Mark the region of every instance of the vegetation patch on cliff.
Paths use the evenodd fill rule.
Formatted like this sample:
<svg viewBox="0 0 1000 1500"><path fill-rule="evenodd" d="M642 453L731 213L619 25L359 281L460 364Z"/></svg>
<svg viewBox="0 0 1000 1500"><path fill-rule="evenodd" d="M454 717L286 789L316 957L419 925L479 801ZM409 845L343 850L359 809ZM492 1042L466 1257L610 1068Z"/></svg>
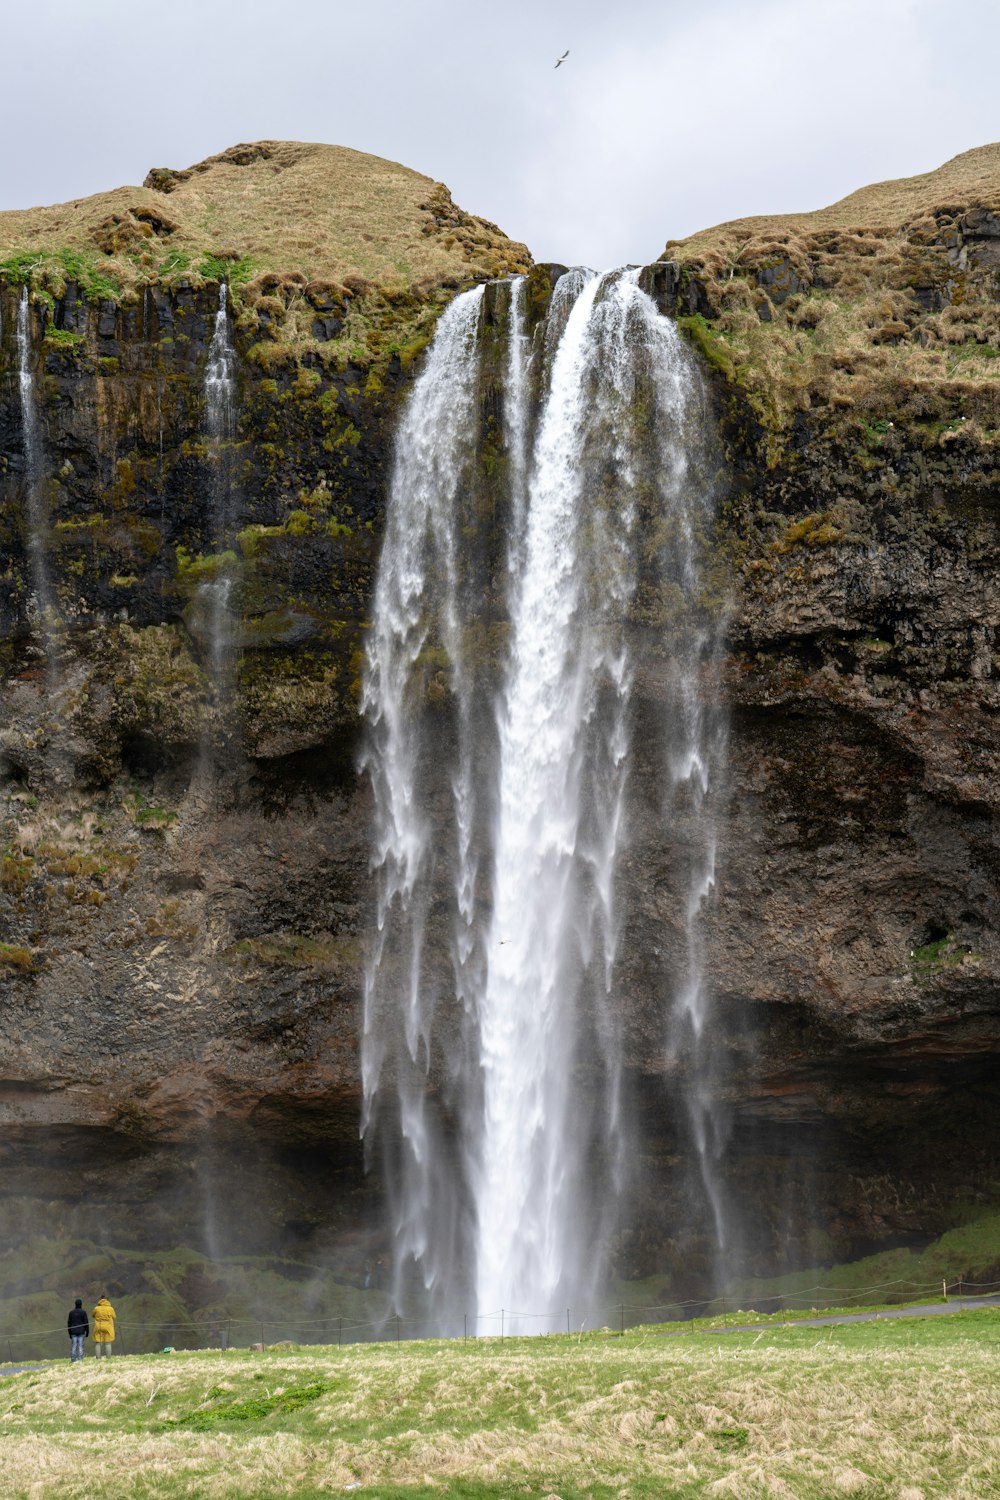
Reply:
<svg viewBox="0 0 1000 1500"><path fill-rule="evenodd" d="M430 335L435 307L463 285L528 269L531 255L494 225L457 207L444 185L396 163L339 146L263 140L233 147L184 170L153 168L141 187L125 187L55 206L0 213L0 280L31 285L37 298L51 305L71 284L85 301L135 302L145 286L227 281L243 337L257 362L269 368L310 351L316 358L364 365L381 355L407 355Z"/></svg>
<svg viewBox="0 0 1000 1500"><path fill-rule="evenodd" d="M847 435L877 463L891 460L893 426L906 427L921 447L995 446L1000 422L1000 143L969 151L923 176L870 186L819 212L737 220L666 245L662 257L680 265L679 304L685 329L712 366L745 391L767 433L772 462L777 459L802 419L813 429Z"/></svg>

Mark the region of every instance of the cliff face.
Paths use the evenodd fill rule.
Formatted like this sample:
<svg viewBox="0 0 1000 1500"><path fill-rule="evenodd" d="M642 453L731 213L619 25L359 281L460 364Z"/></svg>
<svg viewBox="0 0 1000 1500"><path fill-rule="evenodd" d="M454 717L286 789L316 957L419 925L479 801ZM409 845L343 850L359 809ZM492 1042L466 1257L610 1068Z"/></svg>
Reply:
<svg viewBox="0 0 1000 1500"><path fill-rule="evenodd" d="M391 455L391 425L435 316L459 283L528 266L524 251L423 188L416 214L450 262L404 292L349 268L256 266L234 287L239 429L223 455L205 441L205 369L223 268L277 253L265 246L169 272L150 204L182 233L179 205L215 172L271 171L289 148L264 142L271 155L157 177L98 215L107 265L57 250L59 227L0 222L0 248L37 238L1 265L0 474L2 509L0 880L0 1195L12 1238L43 1221L113 1244L316 1248L376 1223L378 1175L365 1177L358 1138L360 969L370 916L367 787L356 775L361 660ZM825 241L779 252L773 222L760 255L736 225L737 266L673 245L645 282L706 353L725 452L718 554L730 594L731 786L709 950L731 1127L725 1161L758 1264L851 1252L943 1229L964 1202L990 1200L996 1141L1000 870L996 840L1000 622L995 319L1000 291L992 251L991 209L981 182L943 228L924 202L919 253L941 272L888 290L916 239L903 214L875 226L899 256L871 256L850 211L818 229ZM640 750L634 778L636 808L623 879L626 1060L645 1147L642 1202L621 1269L639 1277L668 1266L682 1189L663 1035L663 955L682 942L676 873L643 834L642 804L660 793ZM32 569L16 323L22 283L30 284L30 364L44 456L38 481L55 609L47 668ZM205 587L224 579L236 675L224 688L212 677ZM658 708L656 645L643 656L635 743ZM224 462L232 509L224 537L212 508ZM814 311L829 320L828 343L796 355L808 331ZM543 311L552 276L533 270L533 315ZM877 327L859 310L880 295L891 307ZM496 422L498 389L483 390L484 422Z"/></svg>
<svg viewBox="0 0 1000 1500"><path fill-rule="evenodd" d="M12 1237L65 1234L117 1245L273 1248L366 1228L356 1069L362 944L368 918L366 790L355 774L362 647L380 535L394 415L438 314L459 286L530 265L525 249L453 205L445 187L390 163L335 148L265 142L84 202L0 217L0 662L4 674L0 715L0 981L8 1006L0 1047L3 1220ZM206 370L224 277L228 288L228 328L236 349L236 429L223 445L207 440ZM213 589L225 588L227 681L213 671ZM33 467L26 452L25 381L38 429ZM6 1294L33 1292L17 1265Z"/></svg>
<svg viewBox="0 0 1000 1500"><path fill-rule="evenodd" d="M736 578L728 667L733 781L714 942L715 988L729 1033L734 1191L744 1190L748 1223L769 1217L760 1202L772 1201L778 1237L808 1259L809 1209L815 1213L813 1254L932 1232L963 1202L989 1198L996 1149L998 681L998 470L1000 302L1000 147L968 153L926 177L876 186L816 214L729 224L666 250L675 260L644 274L664 308L680 317L714 369L727 455L726 543Z"/></svg>
<svg viewBox="0 0 1000 1500"><path fill-rule="evenodd" d="M226 457L234 475L234 536L219 540L211 513L219 460L204 445L204 370L219 288L150 290L136 307L81 304L71 283L53 308L53 328L73 327L81 343L69 356L46 337L32 308L32 350L46 473L39 484L49 521L47 552L58 617L48 668L40 640L26 527L21 427L13 338L18 290L2 292L5 371L1 428L5 464L2 749L3 771L0 980L7 999L1 1061L7 1218L47 1221L38 1200L66 1200L65 1228L91 1232L98 1216L111 1243L129 1242L139 1210L149 1244L177 1243L177 1222L204 1222L204 1201L218 1190L191 1172L190 1142L216 1156L227 1187L219 1218L251 1225L243 1240L273 1242L289 1220L309 1222L326 1185L310 1162L303 1199L265 1190L272 1146L293 1156L281 1179L295 1182L295 1151L347 1154L357 1172L356 1034L367 853L363 795L354 774L360 656L390 445L387 417L406 379L399 361L367 392L364 370L317 374L306 366L268 376L242 361L237 441ZM210 670L204 586L224 572L231 582L229 615L240 664L231 690L221 695ZM249 1176L234 1168L234 1156L254 1164Z"/></svg>

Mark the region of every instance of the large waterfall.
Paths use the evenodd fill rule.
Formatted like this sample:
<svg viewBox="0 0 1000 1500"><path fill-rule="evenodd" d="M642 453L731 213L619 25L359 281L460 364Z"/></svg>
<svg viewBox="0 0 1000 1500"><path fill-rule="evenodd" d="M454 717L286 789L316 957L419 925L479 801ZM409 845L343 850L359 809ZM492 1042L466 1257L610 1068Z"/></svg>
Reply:
<svg viewBox="0 0 1000 1500"><path fill-rule="evenodd" d="M589 1310L612 1270L614 1236L622 1227L634 1155L622 1066L619 863L630 825L629 780L636 672L653 624L668 678L660 736L663 839L683 823L681 952L672 955L673 994L664 993L663 1055L684 1052L689 1125L709 1198L717 1192L709 1127L711 1074L704 1043L708 1005L700 931L701 907L715 877L709 784L722 744L718 717L700 701L716 634L703 607L700 559L712 501L703 480L688 470L704 416L698 379L682 340L629 273L568 272L557 283L546 318L529 335L523 282L468 291L446 310L400 428L365 676L366 760L374 791L377 939L367 972L363 1045L364 1133L383 1172L393 1215L397 1305L424 1290L442 1327L470 1306L482 1332L563 1326L567 1307Z"/></svg>

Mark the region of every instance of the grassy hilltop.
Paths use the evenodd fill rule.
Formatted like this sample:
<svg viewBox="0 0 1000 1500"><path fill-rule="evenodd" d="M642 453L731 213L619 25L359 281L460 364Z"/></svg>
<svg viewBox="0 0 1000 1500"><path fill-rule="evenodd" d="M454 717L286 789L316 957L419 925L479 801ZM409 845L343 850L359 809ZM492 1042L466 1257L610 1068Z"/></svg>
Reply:
<svg viewBox="0 0 1000 1500"><path fill-rule="evenodd" d="M526 269L532 261L526 250L495 226L456 207L446 186L396 163L339 146L263 140L233 147L182 171L154 167L141 187L128 186L59 205L0 213L0 279L29 280L36 289L59 296L67 280L77 282L89 297L134 303L147 285L201 284L226 277L233 289L248 340L257 334L268 356L308 349L360 358L375 351L380 328L420 323L423 309L465 284ZM329 321L316 338L316 315Z"/></svg>
<svg viewBox="0 0 1000 1500"><path fill-rule="evenodd" d="M664 247L663 259L678 261L700 289L701 308L686 322L711 363L747 393L778 455L800 412L841 431L850 430L880 458L886 423L907 422L921 443L994 445L1000 420L1000 143L966 152L926 175L868 186L829 207L810 213L751 218L725 223Z"/></svg>
<svg viewBox="0 0 1000 1500"><path fill-rule="evenodd" d="M53 1366L0 1381L0 1414L5 1434L2 1494L13 1500L149 1500L196 1494L204 1500L310 1500L336 1493L414 1500L434 1495L546 1497L551 1500L731 1497L735 1500L821 1500L842 1495L881 1500L980 1500L1000 1485L999 1311L824 1328L767 1328L759 1332L662 1336L655 1330L515 1340L158 1355Z"/></svg>

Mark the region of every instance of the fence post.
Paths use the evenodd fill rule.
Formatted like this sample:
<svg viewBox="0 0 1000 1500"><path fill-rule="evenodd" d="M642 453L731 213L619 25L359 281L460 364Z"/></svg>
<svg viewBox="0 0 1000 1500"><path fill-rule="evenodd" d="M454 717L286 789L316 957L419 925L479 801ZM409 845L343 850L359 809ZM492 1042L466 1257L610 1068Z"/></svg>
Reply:
<svg viewBox="0 0 1000 1500"><path fill-rule="evenodd" d="M338 1319L338 1347L341 1347L342 1343L342 1317Z"/></svg>
<svg viewBox="0 0 1000 1500"><path fill-rule="evenodd" d="M571 1333L570 1332L570 1310L571 1309L567 1308L566 1313L566 1318L567 1334Z"/></svg>
<svg viewBox="0 0 1000 1500"><path fill-rule="evenodd" d="M467 1343L467 1313L463 1313L463 1343Z"/></svg>
<svg viewBox="0 0 1000 1500"><path fill-rule="evenodd" d="M14 1359L12 1347L12 1340L8 1336L8 1345L10 1360L13 1365Z"/></svg>
<svg viewBox="0 0 1000 1500"><path fill-rule="evenodd" d="M943 1277L942 1284L943 1294L943 1298L946 1302L948 1300L947 1279Z"/></svg>
<svg viewBox="0 0 1000 1500"><path fill-rule="evenodd" d="M264 1352L265 1345L264 1340L264 1332L265 1326L263 1320L260 1325L260 1334L261 1352Z"/></svg>
<svg viewBox="0 0 1000 1500"><path fill-rule="evenodd" d="M400 1342L400 1320L399 1315L396 1315L396 1335L397 1347Z"/></svg>
<svg viewBox="0 0 1000 1500"><path fill-rule="evenodd" d="M504 1339L504 1308L501 1311L501 1342L503 1345Z"/></svg>
<svg viewBox="0 0 1000 1500"><path fill-rule="evenodd" d="M624 1330L625 1326L624 1321L624 1305L622 1302L621 1307L621 1336L624 1337Z"/></svg>
<svg viewBox="0 0 1000 1500"><path fill-rule="evenodd" d="M723 1322L725 1323L727 1316L727 1300L724 1293L721 1297L722 1305Z"/></svg>

